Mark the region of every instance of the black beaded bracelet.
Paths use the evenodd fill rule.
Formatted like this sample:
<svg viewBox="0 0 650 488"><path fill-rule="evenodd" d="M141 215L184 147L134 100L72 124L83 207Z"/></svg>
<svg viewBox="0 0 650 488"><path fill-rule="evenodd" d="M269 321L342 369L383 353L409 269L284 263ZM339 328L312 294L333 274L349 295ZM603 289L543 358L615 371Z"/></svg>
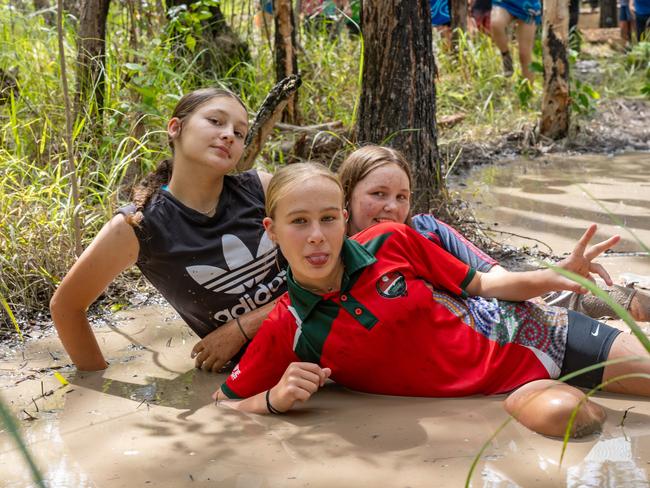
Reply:
<svg viewBox="0 0 650 488"><path fill-rule="evenodd" d="M239 317L236 317L236 322L242 334L246 340L248 342L252 341L251 340L246 333L243 328L243 327L240 322Z"/></svg>
<svg viewBox="0 0 650 488"><path fill-rule="evenodd" d="M271 389L267 390L265 397L266 399L266 406L269 413L277 415L283 413L279 411L272 406L270 400L270 390Z"/></svg>

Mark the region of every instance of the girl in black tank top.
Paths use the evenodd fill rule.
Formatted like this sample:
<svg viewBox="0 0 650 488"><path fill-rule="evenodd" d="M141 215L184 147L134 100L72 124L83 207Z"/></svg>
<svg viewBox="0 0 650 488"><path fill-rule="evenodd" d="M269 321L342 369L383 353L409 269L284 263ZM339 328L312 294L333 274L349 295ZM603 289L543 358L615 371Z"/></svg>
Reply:
<svg viewBox="0 0 650 488"><path fill-rule="evenodd" d="M107 365L86 317L86 310L120 272L135 264L177 311L200 338L192 352L196 367L216 371L241 350L255 333L275 301L286 290L284 267L276 248L267 238L262 225L265 189L271 175L253 171L231 176L243 152L248 126L247 112L240 99L228 91L208 88L187 94L179 101L167 126L168 136L173 158L164 162L135 189L132 204L118 210L117 215L107 223L64 278L51 301L52 317L63 344L79 370L100 370Z"/></svg>

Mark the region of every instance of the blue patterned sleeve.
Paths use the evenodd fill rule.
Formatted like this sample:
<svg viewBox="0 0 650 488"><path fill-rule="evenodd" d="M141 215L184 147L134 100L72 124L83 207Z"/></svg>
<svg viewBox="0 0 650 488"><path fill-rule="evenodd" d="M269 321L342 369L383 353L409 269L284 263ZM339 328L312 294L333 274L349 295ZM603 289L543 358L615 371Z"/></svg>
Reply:
<svg viewBox="0 0 650 488"><path fill-rule="evenodd" d="M457 231L443 222L439 221L429 214L418 214L412 218L412 226L419 233L428 239L434 242L451 254L474 269L483 272L487 272L494 266L498 264L498 262L486 254L469 241Z"/></svg>

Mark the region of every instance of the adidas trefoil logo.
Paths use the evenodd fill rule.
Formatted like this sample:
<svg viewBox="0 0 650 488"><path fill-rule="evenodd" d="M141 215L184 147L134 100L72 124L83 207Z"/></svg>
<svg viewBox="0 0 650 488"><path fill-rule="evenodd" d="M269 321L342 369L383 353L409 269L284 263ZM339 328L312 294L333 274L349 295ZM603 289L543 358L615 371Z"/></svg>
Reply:
<svg viewBox="0 0 650 488"><path fill-rule="evenodd" d="M255 258L241 240L235 235L226 234L222 238L222 246L225 260L230 271L207 265L199 265L187 267L187 271L194 280L207 289L218 293L241 294L255 285L268 275L277 255L277 249L266 233L262 236Z"/></svg>

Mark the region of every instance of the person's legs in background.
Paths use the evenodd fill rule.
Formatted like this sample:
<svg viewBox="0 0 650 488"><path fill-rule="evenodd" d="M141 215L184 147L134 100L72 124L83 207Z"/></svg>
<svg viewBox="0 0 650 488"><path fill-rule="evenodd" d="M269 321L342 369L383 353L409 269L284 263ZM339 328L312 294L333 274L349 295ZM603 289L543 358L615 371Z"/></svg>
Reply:
<svg viewBox="0 0 650 488"><path fill-rule="evenodd" d="M632 18L628 2L623 2L622 0L619 10L619 24L621 36L622 41L624 46L628 46L631 41L632 22Z"/></svg>
<svg viewBox="0 0 650 488"><path fill-rule="evenodd" d="M502 55L504 72L505 76L511 76L513 73L513 64L509 49L509 40L507 31L507 27L514 18L508 11L501 7L494 5L491 11L490 28L492 38L497 46Z"/></svg>
<svg viewBox="0 0 650 488"><path fill-rule="evenodd" d="M649 37L650 37L650 15L643 15L636 11L636 22L637 40L640 41Z"/></svg>
<svg viewBox="0 0 650 488"><path fill-rule="evenodd" d="M521 20L517 20L517 37L520 61L522 73L529 81L532 84L534 80L534 75L531 69L532 55L536 29L536 25L534 22L530 23L526 23Z"/></svg>

